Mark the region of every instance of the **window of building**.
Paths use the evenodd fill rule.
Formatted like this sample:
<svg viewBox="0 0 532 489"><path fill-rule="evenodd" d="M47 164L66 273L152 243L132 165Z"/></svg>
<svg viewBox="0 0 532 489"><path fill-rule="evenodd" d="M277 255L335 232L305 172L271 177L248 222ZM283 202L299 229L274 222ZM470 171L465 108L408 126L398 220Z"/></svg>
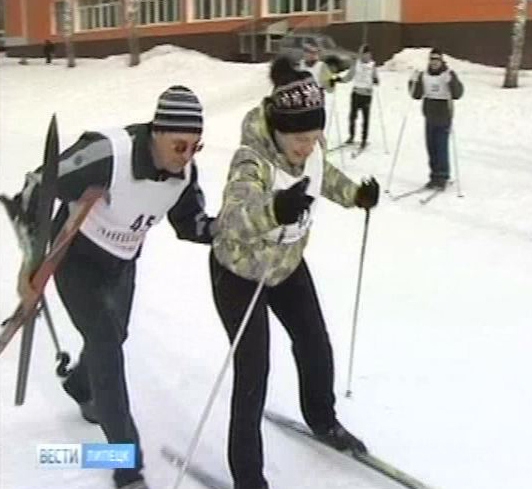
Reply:
<svg viewBox="0 0 532 489"><path fill-rule="evenodd" d="M120 26L121 22L121 18L122 4L121 0L78 0L79 26L81 30L112 28Z"/></svg>
<svg viewBox="0 0 532 489"><path fill-rule="evenodd" d="M195 0L194 5L194 18L200 20L205 20L221 18L226 18L245 17L251 15L251 0Z"/></svg>
<svg viewBox="0 0 532 489"><path fill-rule="evenodd" d="M327 12L329 9L329 0L269 0L269 14L286 14L306 12ZM337 11L342 9L342 0L332 0L331 3L332 9Z"/></svg>
<svg viewBox="0 0 532 489"><path fill-rule="evenodd" d="M138 23L142 25L173 22L176 22L180 20L180 9L179 0L139 0Z"/></svg>

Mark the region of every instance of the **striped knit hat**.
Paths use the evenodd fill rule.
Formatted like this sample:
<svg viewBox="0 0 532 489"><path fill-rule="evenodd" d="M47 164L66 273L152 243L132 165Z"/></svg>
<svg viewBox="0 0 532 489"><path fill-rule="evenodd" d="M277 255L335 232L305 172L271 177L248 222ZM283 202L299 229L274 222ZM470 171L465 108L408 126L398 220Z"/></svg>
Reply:
<svg viewBox="0 0 532 489"><path fill-rule="evenodd" d="M160 95L152 124L153 131L165 131L202 134L203 126L202 106L198 98L193 91L186 87L182 86L172 86Z"/></svg>

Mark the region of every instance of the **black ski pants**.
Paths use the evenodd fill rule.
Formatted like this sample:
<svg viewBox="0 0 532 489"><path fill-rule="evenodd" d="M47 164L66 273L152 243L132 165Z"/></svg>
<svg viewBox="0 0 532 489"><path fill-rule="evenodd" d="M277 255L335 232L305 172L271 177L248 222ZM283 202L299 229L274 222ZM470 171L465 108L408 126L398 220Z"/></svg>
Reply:
<svg viewBox="0 0 532 489"><path fill-rule="evenodd" d="M349 118L349 134L350 138L354 138L355 134L355 128L358 112L362 111L363 118L362 133L362 141L366 143L368 136L371 103L372 101L372 96L368 95L362 95L358 94L353 91L351 95L351 104Z"/></svg>
<svg viewBox="0 0 532 489"><path fill-rule="evenodd" d="M130 409L126 380L122 345L127 338L129 317L133 298L135 277L135 261L123 261L121 266L114 269L105 269L81 254L77 254L72 246L55 273L55 281L59 294L74 325L83 337L83 348L77 365L67 380L69 384L69 393L79 402L94 400L99 423L109 443L131 443L136 445L137 469L116 469L113 475L117 488L141 478L140 471L143 465L139 436Z"/></svg>
<svg viewBox="0 0 532 489"><path fill-rule="evenodd" d="M449 154L449 145L450 123L435 124L427 120L425 131L427 152L429 156L430 178L431 181L444 182L448 180L450 175Z"/></svg>
<svg viewBox="0 0 532 489"><path fill-rule="evenodd" d="M258 489L266 486L263 474L263 448L260 428L265 399L269 366L269 333L268 306L272 310L286 330L292 342L292 349L299 378L299 396L301 409L306 422L314 431L325 431L334 425L336 418L334 407L333 379L334 375L332 350L319 303L309 270L304 259L292 274L281 284L263 289L235 354L233 367L234 372L229 439L229 462L236 489ZM241 278L222 266L211 251L210 262L211 280L215 304L229 338L232 343L258 283Z"/></svg>

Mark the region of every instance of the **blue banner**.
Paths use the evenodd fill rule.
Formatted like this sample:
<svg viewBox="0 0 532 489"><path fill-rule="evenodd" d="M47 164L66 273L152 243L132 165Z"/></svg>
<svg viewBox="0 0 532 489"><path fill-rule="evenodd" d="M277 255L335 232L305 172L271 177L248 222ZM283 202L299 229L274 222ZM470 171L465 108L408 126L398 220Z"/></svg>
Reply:
<svg viewBox="0 0 532 489"><path fill-rule="evenodd" d="M135 468L136 456L134 444L82 444L82 461L81 468L104 469L129 468Z"/></svg>

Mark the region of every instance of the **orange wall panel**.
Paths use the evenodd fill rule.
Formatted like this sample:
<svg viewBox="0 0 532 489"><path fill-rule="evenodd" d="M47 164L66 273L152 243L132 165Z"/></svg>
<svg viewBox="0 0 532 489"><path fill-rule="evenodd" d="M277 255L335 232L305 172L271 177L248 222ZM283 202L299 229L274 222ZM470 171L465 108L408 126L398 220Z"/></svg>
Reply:
<svg viewBox="0 0 532 489"><path fill-rule="evenodd" d="M46 0L47 1L39 0L26 0L28 7L28 20L29 36L31 41L44 41L50 36L51 30L51 14L53 2Z"/></svg>
<svg viewBox="0 0 532 489"><path fill-rule="evenodd" d="M460 22L505 21L510 21L514 19L515 13L515 0L407 0L403 0L403 23ZM532 19L532 5L528 5L528 17Z"/></svg>
<svg viewBox="0 0 532 489"><path fill-rule="evenodd" d="M23 35L22 29L21 16L21 0L4 0L4 8L5 24L6 36L11 37L19 37Z"/></svg>
<svg viewBox="0 0 532 489"><path fill-rule="evenodd" d="M54 3L50 0L5 0L5 11L6 33L6 37L22 37L26 35L30 43L41 42L48 38L51 29L50 20L51 4ZM24 10L26 14L24 23L23 15Z"/></svg>

